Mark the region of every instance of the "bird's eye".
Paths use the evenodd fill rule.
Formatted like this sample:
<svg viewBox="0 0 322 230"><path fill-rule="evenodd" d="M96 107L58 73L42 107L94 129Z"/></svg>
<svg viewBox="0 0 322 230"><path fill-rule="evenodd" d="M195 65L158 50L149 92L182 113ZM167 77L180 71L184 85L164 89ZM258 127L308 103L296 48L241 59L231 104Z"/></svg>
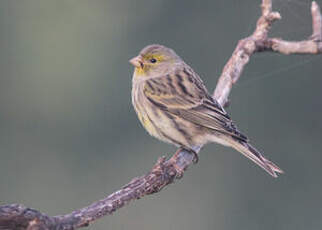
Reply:
<svg viewBox="0 0 322 230"><path fill-rule="evenodd" d="M151 58L150 61L152 63L156 63L158 61L154 58Z"/></svg>

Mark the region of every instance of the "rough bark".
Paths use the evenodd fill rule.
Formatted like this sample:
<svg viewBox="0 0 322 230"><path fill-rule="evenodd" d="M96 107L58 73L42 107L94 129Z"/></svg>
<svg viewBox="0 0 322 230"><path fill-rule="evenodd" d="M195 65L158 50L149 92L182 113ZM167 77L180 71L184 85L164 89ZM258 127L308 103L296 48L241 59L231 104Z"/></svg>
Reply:
<svg viewBox="0 0 322 230"><path fill-rule="evenodd" d="M0 229L31 230L71 230L87 226L92 222L106 215L111 214L131 201L141 198L146 195L159 192L163 188L183 176L183 172L193 163L193 155L183 150L179 149L168 161L163 156L159 159L150 172L140 177L135 178L130 182L119 190L101 200L93 202L91 205L75 211L69 214L51 217L36 210L28 208L20 204L15 204L0 206ZM319 6L316 2L312 2L311 12L312 14L312 25L313 31L311 36L307 39L300 41L286 41L279 38L269 38L268 33L273 22L281 18L279 12L272 12L272 4L271 0L262 0L262 13L257 22L256 28L252 35L239 41L231 57L226 64L218 81L214 94L214 98L223 106L228 106L228 97L233 85L237 82L250 58L256 52L272 51L284 54L318 54L322 53L322 18ZM197 153L202 146L200 146L196 150Z"/></svg>

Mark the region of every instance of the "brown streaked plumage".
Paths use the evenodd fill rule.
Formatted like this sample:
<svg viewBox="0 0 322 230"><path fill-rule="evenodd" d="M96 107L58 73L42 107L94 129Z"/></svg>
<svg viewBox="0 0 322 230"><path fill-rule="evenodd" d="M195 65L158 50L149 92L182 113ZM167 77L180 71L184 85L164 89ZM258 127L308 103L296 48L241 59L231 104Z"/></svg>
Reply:
<svg viewBox="0 0 322 230"><path fill-rule="evenodd" d="M265 158L260 152L250 145L246 136L239 132L227 113L216 100L211 97L201 79L172 49L159 45L151 45L144 48L137 57L129 60L135 67L132 83L132 101L135 109L142 124L151 135L161 140L192 151L197 147L201 146L209 142L216 142L234 148L250 159L265 170L274 177L277 177L276 172L283 173L283 171L273 163Z"/></svg>

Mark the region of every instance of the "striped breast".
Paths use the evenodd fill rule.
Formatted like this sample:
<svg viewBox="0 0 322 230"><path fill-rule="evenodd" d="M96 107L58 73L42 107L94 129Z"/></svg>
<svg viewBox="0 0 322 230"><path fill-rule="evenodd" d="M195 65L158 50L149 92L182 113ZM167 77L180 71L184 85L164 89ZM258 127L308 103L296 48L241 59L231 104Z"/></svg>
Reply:
<svg viewBox="0 0 322 230"><path fill-rule="evenodd" d="M141 82L135 82L133 83L132 92L132 103L139 119L144 128L149 132L149 134L153 136L158 138L162 138L158 129L153 120L153 118L154 118L152 109L148 107L146 103L149 103L144 96L143 91L144 86L144 82L140 81Z"/></svg>
<svg viewBox="0 0 322 230"><path fill-rule="evenodd" d="M151 96L153 93L153 97L168 98L170 99L172 94L182 93L189 94L188 88L184 84L182 77L186 77L183 72L182 73L170 74L160 77L144 80L146 81L135 82L136 86L132 90L132 96L133 104L141 122L150 134L164 141L180 146L191 147L196 144L194 139L198 136L196 132L200 132L200 128L193 124L168 111L164 106L155 102L155 100L151 100Z"/></svg>

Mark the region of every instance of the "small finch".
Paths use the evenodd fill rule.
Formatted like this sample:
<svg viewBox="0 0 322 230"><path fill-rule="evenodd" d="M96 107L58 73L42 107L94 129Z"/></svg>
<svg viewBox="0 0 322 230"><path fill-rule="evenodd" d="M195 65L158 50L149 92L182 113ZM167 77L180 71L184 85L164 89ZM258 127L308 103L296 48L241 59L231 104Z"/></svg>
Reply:
<svg viewBox="0 0 322 230"><path fill-rule="evenodd" d="M223 145L232 147L254 162L274 177L278 177L276 173L284 173L281 169L263 156L260 152L250 145L248 138L239 131L229 116L219 103L210 95L200 77L171 49L161 45L149 45L142 50L139 55L131 59L130 63L135 66L132 82L132 102L139 119L149 134L161 140L182 148L196 155L194 149L209 142L215 142Z"/></svg>

